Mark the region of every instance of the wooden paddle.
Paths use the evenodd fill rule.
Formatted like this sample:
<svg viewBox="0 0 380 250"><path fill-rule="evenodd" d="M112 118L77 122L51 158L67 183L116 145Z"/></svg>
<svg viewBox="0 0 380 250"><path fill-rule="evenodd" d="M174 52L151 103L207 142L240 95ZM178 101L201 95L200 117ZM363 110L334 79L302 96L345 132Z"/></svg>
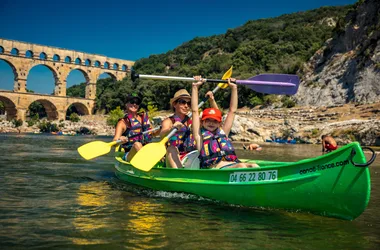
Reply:
<svg viewBox="0 0 380 250"><path fill-rule="evenodd" d="M108 143L101 141L95 141L85 144L81 146L77 149L79 153L84 159L89 160L105 154L109 153L112 147L112 146L117 145L121 143L121 140L116 140L118 141L113 141ZM145 135L143 134L151 133L161 128L160 127L160 126L154 128L138 134L134 136L136 136Z"/></svg>
<svg viewBox="0 0 380 250"><path fill-rule="evenodd" d="M177 131L177 127L170 130L169 134L164 137L160 142L154 143L150 143L146 145L141 149L135 155L130 162L134 167L143 171L150 171L154 166L166 153L166 143ZM228 84L222 82L217 85L217 87L212 91L214 95L220 88L224 89L228 87ZM232 73L232 65L231 68L223 75L222 79L227 79L231 77ZM191 112L180 122L185 123L192 116ZM205 102L207 101L208 97L206 97L199 103L198 108L202 107Z"/></svg>

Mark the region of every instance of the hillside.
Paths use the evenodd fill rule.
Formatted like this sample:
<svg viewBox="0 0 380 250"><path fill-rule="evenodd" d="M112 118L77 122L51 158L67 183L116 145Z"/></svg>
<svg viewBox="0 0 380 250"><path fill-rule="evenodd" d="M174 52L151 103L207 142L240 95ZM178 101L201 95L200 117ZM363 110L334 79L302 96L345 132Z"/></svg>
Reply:
<svg viewBox="0 0 380 250"><path fill-rule="evenodd" d="M303 79L302 83L296 98L299 105L306 105L319 106L335 104L343 104L351 102L356 103L371 103L380 101L380 83L379 85L380 74L380 1L376 0L361 0L349 11L345 18L339 22L335 30L333 38L327 41L325 45L315 53L311 59L298 73Z"/></svg>
<svg viewBox="0 0 380 250"><path fill-rule="evenodd" d="M208 37L197 37L164 54L155 55L137 60L134 69L139 73L184 76L200 75L210 78L220 78L227 69L232 65L234 66L233 76L240 79L246 79L252 76L265 72L286 73L295 74L300 68L317 50L321 48L326 40L332 36L337 22L346 15L351 6L343 6L339 7L323 7L318 9L279 16L280 17L249 21L240 27L228 30L225 34ZM125 79L116 83L104 80L98 81L97 96L97 110L103 110L108 111L123 105L127 92L138 91L144 98L144 103L151 102L157 106L159 110L168 110L170 99L178 89L183 88L190 90L190 84L185 82L142 80L132 83L130 79ZM239 107L252 107L262 104L271 105L272 98L265 98L263 94L257 93L241 85L239 89ZM229 91L221 91L215 95L220 106L226 108L229 104ZM66 91L70 94L79 95L85 86L74 86ZM201 88L201 94L214 87L210 86Z"/></svg>

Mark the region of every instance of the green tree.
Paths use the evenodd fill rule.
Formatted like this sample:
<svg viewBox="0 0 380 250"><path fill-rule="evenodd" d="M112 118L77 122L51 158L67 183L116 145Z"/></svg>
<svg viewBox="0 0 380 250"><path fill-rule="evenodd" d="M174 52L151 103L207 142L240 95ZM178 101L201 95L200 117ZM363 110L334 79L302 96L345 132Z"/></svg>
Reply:
<svg viewBox="0 0 380 250"><path fill-rule="evenodd" d="M115 108L117 109L112 110L109 114L109 117L107 119L107 124L111 126L116 126L116 125L119 120L120 119L124 117L124 113L123 110L121 110L119 106Z"/></svg>
<svg viewBox="0 0 380 250"><path fill-rule="evenodd" d="M70 121L75 122L79 122L80 120L80 118L78 114L76 113L71 113L70 116Z"/></svg>
<svg viewBox="0 0 380 250"><path fill-rule="evenodd" d="M80 97L84 98L85 96L86 83L81 83L78 85L74 85L68 88L67 87L66 95L70 97Z"/></svg>

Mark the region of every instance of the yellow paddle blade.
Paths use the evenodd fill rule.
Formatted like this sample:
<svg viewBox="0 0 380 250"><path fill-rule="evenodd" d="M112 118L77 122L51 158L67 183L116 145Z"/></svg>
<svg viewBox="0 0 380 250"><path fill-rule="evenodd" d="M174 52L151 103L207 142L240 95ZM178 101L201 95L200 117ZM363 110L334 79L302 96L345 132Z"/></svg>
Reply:
<svg viewBox="0 0 380 250"><path fill-rule="evenodd" d="M224 74L222 78L224 80L225 80L231 77L232 76L232 72L233 66L231 66ZM219 83L218 86L223 89L228 87L228 83Z"/></svg>
<svg viewBox="0 0 380 250"><path fill-rule="evenodd" d="M79 153L84 159L89 160L102 155L109 153L112 146L118 143L115 141L108 143L100 141L94 141L86 144L85 144L78 148L78 151Z"/></svg>
<svg viewBox="0 0 380 250"><path fill-rule="evenodd" d="M130 162L135 168L148 172L149 171L157 164L166 153L166 148L165 144L168 139L165 136L160 142L154 143L150 143L146 145L137 152Z"/></svg>

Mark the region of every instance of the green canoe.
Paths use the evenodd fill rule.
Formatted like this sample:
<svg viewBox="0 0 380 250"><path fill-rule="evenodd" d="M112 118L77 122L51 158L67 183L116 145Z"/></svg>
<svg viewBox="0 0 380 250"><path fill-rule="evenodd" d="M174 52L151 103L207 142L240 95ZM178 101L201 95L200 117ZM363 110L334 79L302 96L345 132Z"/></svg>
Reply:
<svg viewBox="0 0 380 250"><path fill-rule="evenodd" d="M212 169L208 170L178 169L164 168L159 164L150 171L145 172L135 168L130 164L121 159L121 153L116 153L116 174L118 178L124 181L155 190L184 192L232 204L254 207L282 209L312 212L320 215L352 220L359 216L367 207L370 197L370 173L368 167L375 159L376 155L372 149L368 148L373 154L368 163L358 142L355 142L342 147L335 151L315 158L306 159L295 162L281 162L254 160L261 168L246 169Z"/></svg>

